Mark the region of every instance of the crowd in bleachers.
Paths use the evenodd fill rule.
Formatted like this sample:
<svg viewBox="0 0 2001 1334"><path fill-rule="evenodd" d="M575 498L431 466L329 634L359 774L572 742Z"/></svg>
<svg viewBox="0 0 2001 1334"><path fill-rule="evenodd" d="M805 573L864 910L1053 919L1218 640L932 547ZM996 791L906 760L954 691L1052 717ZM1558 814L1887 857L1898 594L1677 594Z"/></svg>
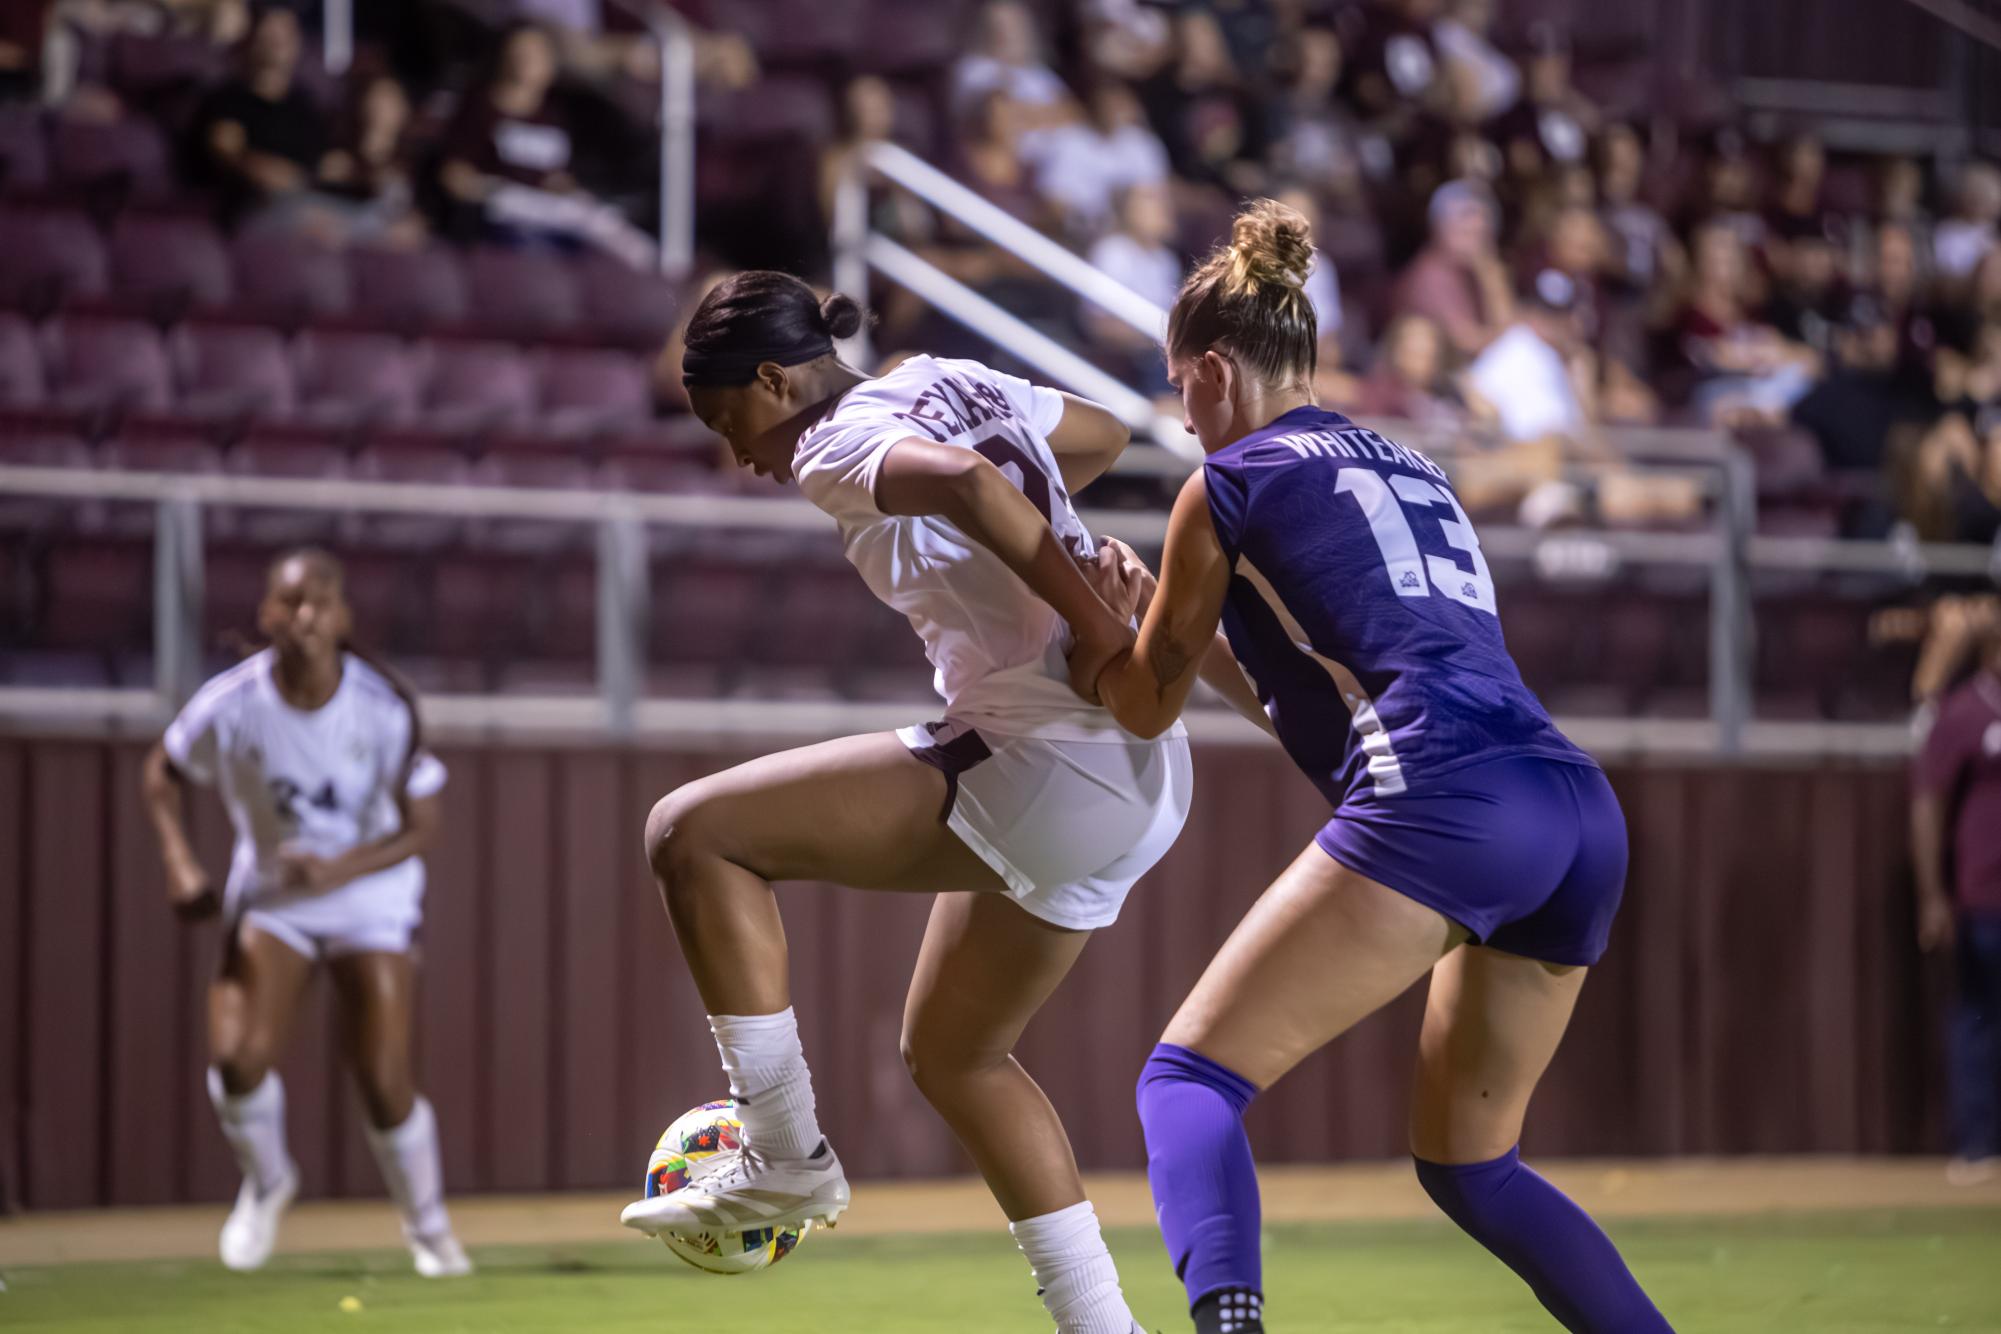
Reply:
<svg viewBox="0 0 2001 1334"><path fill-rule="evenodd" d="M353 66L326 73L313 0L26 0L0 16L0 440L12 460L209 471L681 490L739 486L686 409L672 372L676 312L721 268L760 263L825 277L831 201L860 144L899 141L1163 306L1245 195L1276 195L1316 221L1322 397L1360 415L1472 428L1459 486L1485 514L1668 527L1703 521L1698 492L1609 471L1587 491L1554 482L1567 459L1617 459L1607 428L1646 423L1729 430L1755 457L1766 530L1991 540L2001 518L2001 174L1989 165L1827 152L1806 125L1771 143L1747 139L1718 89L1672 79L1651 52L1596 36L1582 5L1535 0L674 0L698 43L698 266L664 278L655 265L659 60L639 21L617 0L357 0ZM900 190L874 183L870 223L1140 387L1165 390L1155 347ZM1613 711L1701 695L1700 601L1624 632L1617 600L1580 633L1584 589L1510 620L1527 656L1543 638L1580 687L1614 680ZM111 554L11 545L9 641L59 647L109 633L96 621L64 627L61 579L87 591L116 584ZM906 293L878 284L878 350L994 354ZM377 550L456 551L466 525L378 521L341 530ZM1856 617L1793 607L1807 629L1769 639L1859 652ZM1797 699L1799 713L1855 713L1852 683L1833 677ZM402 622L488 604L438 591L415 612L404 589ZM536 538L488 526L471 535L487 551L533 550Z"/></svg>

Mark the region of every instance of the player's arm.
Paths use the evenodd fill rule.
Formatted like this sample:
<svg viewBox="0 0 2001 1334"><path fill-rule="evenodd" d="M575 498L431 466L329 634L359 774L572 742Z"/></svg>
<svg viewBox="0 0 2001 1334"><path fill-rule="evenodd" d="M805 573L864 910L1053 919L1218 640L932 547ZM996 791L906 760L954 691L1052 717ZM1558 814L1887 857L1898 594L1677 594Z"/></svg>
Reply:
<svg viewBox="0 0 2001 1334"><path fill-rule="evenodd" d="M1064 411L1058 425L1046 438L1057 461L1065 488L1073 495L1111 469L1130 442L1131 432L1126 423L1101 404L1063 392Z"/></svg>
<svg viewBox="0 0 2001 1334"><path fill-rule="evenodd" d="M906 516L935 515L946 519L977 543L991 550L1070 625L1077 643L1073 653L1101 666L1132 643L1132 631L1097 596L1040 511L989 460L974 452L910 437L895 444L885 453L873 488L876 507L885 514Z"/></svg>
<svg viewBox="0 0 2001 1334"><path fill-rule="evenodd" d="M1920 948L1927 951L1950 945L1954 934L1955 917L1947 884L1945 854L1948 813L1945 799L1935 793L1919 790L1914 793L1911 804L1912 853L1917 884L1917 929Z"/></svg>
<svg viewBox="0 0 2001 1334"><path fill-rule="evenodd" d="M404 793L398 798L399 828L393 833L366 843L358 844L335 857L321 858L305 852L283 851L278 859L287 888L310 893L323 893L426 853L434 844L441 824L442 802L436 794L416 798Z"/></svg>
<svg viewBox="0 0 2001 1334"><path fill-rule="evenodd" d="M220 899L193 849L185 824L185 791L188 781L172 763L163 744L154 744L142 767L142 800L158 838L168 882L170 904L178 915L191 920L213 916L221 909Z"/></svg>
<svg viewBox="0 0 2001 1334"><path fill-rule="evenodd" d="M1143 619L1157 592L1158 580L1129 546L1115 538L1102 537L1098 558L1084 566L1098 592L1116 612L1130 609ZM1218 630L1202 660L1197 675L1223 698L1232 708L1262 730L1276 737L1276 732L1251 683L1238 662L1225 634Z"/></svg>
<svg viewBox="0 0 2001 1334"><path fill-rule="evenodd" d="M1229 578L1229 565L1211 522L1204 474L1198 470L1183 487L1171 515L1158 587L1146 612L1134 647L1090 677L1090 665L1072 657L1072 684L1083 692L1091 689L1124 728L1143 737L1159 736L1178 718L1206 659L1213 653Z"/></svg>

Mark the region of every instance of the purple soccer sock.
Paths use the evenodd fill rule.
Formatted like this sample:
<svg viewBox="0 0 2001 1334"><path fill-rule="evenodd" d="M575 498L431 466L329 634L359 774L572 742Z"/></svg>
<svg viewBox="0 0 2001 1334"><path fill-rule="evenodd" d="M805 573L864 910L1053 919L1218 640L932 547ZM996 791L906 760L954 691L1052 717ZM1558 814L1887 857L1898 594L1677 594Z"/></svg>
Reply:
<svg viewBox="0 0 2001 1334"><path fill-rule="evenodd" d="M1645 1294L1608 1237L1574 1202L1520 1161L1518 1148L1490 1162L1453 1166L1415 1159L1418 1178L1434 1202L1460 1227L1526 1281L1542 1304L1573 1334L1672 1334L1671 1327Z"/></svg>
<svg viewBox="0 0 2001 1334"><path fill-rule="evenodd" d="M1192 1307L1207 1294L1228 1288L1261 1293L1260 1202L1254 1164L1241 1116L1258 1089L1243 1077L1189 1049L1161 1042L1145 1063L1137 1088L1137 1103L1148 1152L1148 1175L1164 1240Z"/></svg>

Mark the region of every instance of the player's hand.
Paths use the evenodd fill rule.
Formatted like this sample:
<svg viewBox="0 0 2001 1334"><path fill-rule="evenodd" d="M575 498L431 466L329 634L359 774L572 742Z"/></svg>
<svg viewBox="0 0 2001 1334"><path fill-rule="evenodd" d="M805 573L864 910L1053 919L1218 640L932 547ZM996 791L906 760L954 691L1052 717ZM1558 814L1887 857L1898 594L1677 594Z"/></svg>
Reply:
<svg viewBox="0 0 2001 1334"><path fill-rule="evenodd" d="M345 883L347 878L337 861L289 845L279 849L277 856L280 885L285 892L312 894L324 893Z"/></svg>
<svg viewBox="0 0 2001 1334"><path fill-rule="evenodd" d="M1917 936L1920 950L1927 953L1951 947L1956 936L1956 920L1952 906L1948 900L1940 896L1927 894L1920 897L1918 904Z"/></svg>
<svg viewBox="0 0 2001 1334"><path fill-rule="evenodd" d="M1131 547L1118 539L1107 537L1102 539L1094 566L1087 569L1087 578L1116 613L1128 619L1143 619L1157 589L1157 578Z"/></svg>
<svg viewBox="0 0 2001 1334"><path fill-rule="evenodd" d="M223 900L205 873L198 868L191 868L176 877L169 894L169 903L176 916L187 923L208 920L220 914Z"/></svg>

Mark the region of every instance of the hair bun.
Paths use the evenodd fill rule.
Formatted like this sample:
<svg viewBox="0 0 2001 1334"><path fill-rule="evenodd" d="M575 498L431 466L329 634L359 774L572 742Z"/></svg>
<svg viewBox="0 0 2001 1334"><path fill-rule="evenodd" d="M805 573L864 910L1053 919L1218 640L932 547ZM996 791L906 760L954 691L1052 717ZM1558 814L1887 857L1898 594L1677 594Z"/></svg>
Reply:
<svg viewBox="0 0 2001 1334"><path fill-rule="evenodd" d="M1260 199L1235 217L1229 249L1234 280L1247 294L1269 284L1303 289L1313 262L1314 247L1311 229L1305 217L1296 210L1270 199Z"/></svg>
<svg viewBox="0 0 2001 1334"><path fill-rule="evenodd" d="M819 306L821 320L828 334L835 339L846 339L859 331L863 323L863 310L855 299L845 294L837 292L824 299Z"/></svg>

